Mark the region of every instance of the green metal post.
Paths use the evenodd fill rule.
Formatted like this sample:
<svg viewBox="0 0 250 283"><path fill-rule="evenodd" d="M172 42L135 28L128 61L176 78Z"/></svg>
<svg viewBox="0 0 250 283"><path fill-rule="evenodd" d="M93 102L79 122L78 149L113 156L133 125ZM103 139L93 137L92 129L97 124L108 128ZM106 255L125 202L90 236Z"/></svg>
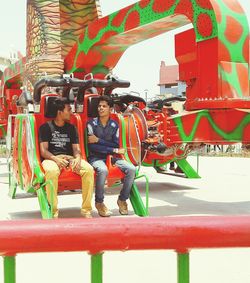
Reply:
<svg viewBox="0 0 250 283"><path fill-rule="evenodd" d="M180 167L187 177L188 178L200 178L200 177L193 167L190 165L186 159L176 159L175 161L179 167Z"/></svg>
<svg viewBox="0 0 250 283"><path fill-rule="evenodd" d="M52 184L50 180L47 181L49 182L44 183L36 192L37 194L40 207L41 214L43 219L49 219L53 218L53 215L52 210L49 205L46 194L45 190L42 188L47 184L51 185Z"/></svg>
<svg viewBox="0 0 250 283"><path fill-rule="evenodd" d="M188 252L186 253L178 253L178 283L189 283L189 254Z"/></svg>
<svg viewBox="0 0 250 283"><path fill-rule="evenodd" d="M132 186L132 187L130 195L130 200L133 208L136 215L141 216L148 216L148 211L147 211L145 206L144 205L138 189L138 188L135 183Z"/></svg>
<svg viewBox="0 0 250 283"><path fill-rule="evenodd" d="M15 256L4 256L3 260L4 264L4 283L15 283L16 281L16 260Z"/></svg>
<svg viewBox="0 0 250 283"><path fill-rule="evenodd" d="M103 260L102 262L103 257L103 253L101 253L99 254L91 255L91 283L102 283L103 281Z"/></svg>
<svg viewBox="0 0 250 283"><path fill-rule="evenodd" d="M149 182L148 177L144 174L141 175L137 175L135 178L135 180L142 178L145 178L146 183L145 187L146 186L145 192L146 194L146 212L148 216L149 214ZM139 172L137 173L139 174Z"/></svg>

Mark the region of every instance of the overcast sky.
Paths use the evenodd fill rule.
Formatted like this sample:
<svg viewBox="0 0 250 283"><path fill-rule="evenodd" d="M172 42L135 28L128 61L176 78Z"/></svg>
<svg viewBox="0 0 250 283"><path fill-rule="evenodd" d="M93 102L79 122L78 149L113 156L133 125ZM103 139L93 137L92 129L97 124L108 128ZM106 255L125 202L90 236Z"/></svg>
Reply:
<svg viewBox="0 0 250 283"><path fill-rule="evenodd" d="M136 91L144 94L144 90L148 88L149 95L153 96L159 92L159 88L157 85L159 81L159 69L161 60L164 60L168 64L175 64L174 53L174 36L175 31L167 33L140 43L130 47L125 53L114 70L114 73L121 78L130 80L131 84L130 90ZM11 49L19 50L25 55L26 4L26 0L10 0L4 1L2 0L0 6L0 56L8 56ZM109 14L124 7L136 2L136 0L100 0L103 15ZM241 3L247 14L248 18L250 18L250 7L249 0L237 0Z"/></svg>

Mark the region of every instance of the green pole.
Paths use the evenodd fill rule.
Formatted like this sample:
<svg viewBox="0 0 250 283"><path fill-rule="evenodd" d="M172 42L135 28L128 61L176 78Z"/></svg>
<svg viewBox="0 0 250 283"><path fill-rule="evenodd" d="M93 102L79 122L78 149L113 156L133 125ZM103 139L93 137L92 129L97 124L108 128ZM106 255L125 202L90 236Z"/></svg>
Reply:
<svg viewBox="0 0 250 283"><path fill-rule="evenodd" d="M16 281L16 260L15 256L4 256L3 263L4 261L4 283L15 283Z"/></svg>
<svg viewBox="0 0 250 283"><path fill-rule="evenodd" d="M148 212L145 207L140 195L137 185L134 183L133 183L130 195L130 200L135 213L136 214L139 216L148 216Z"/></svg>
<svg viewBox="0 0 250 283"><path fill-rule="evenodd" d="M103 282L102 277L103 279L103 260L102 262L103 253L98 253L100 254L91 255L91 283L101 283Z"/></svg>
<svg viewBox="0 0 250 283"><path fill-rule="evenodd" d="M186 159L176 159L175 161L179 167L180 167L187 177L188 178L200 178L200 177L194 168L190 165Z"/></svg>
<svg viewBox="0 0 250 283"><path fill-rule="evenodd" d="M178 253L178 283L189 283L189 254L188 252L186 253Z"/></svg>

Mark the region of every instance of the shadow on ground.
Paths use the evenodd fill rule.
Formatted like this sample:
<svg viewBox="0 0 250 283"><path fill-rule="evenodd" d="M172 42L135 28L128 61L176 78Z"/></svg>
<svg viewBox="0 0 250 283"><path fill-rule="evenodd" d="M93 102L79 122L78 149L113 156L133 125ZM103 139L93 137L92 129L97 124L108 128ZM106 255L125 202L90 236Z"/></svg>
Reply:
<svg viewBox="0 0 250 283"><path fill-rule="evenodd" d="M250 201L221 202L211 201L207 201L191 197L188 191L196 190L200 190L200 188L186 186L169 183L158 183L150 182L150 190L149 199L157 200L161 201L166 202L167 205L151 206L149 200L149 208L150 216L165 216L188 215L235 215L250 214ZM145 190L141 183L138 187L142 197L146 196L145 195Z"/></svg>
<svg viewBox="0 0 250 283"><path fill-rule="evenodd" d="M22 212L9 213L9 219L15 220L22 219L42 219L40 211L24 211ZM60 209L59 219L60 218L82 218L80 213L80 209L77 207L71 207L69 208L64 208ZM119 217L124 217L126 216L121 216L118 210L119 209L111 209L112 213L113 213L112 216ZM100 217L96 211L93 211L92 215L95 219L96 218ZM129 213L129 217L134 216L135 216L132 210L130 210Z"/></svg>
<svg viewBox="0 0 250 283"><path fill-rule="evenodd" d="M150 182L149 207L150 216L167 216L190 215L235 215L250 214L250 201L233 201L229 202L215 201L208 201L192 197L192 192L202 189L191 186L179 185L174 183L164 182ZM40 212L38 211L26 211L14 213L10 213L9 215L11 219L28 219L41 218ZM62 208L60 211L60 218L74 218L81 217L79 207L71 207L69 208ZM122 186L106 189L106 200L112 196L116 199ZM145 201L145 182L137 182L138 188L143 199ZM120 216L120 215L115 202L113 204L113 200L111 205L107 204L113 213L113 216ZM27 194L18 194L16 199L35 198L35 195ZM68 191L60 194L66 196L72 194L79 194L79 198L81 198L80 191L72 192ZM94 210L93 215L95 217L99 217ZM128 215L134 215L131 210Z"/></svg>

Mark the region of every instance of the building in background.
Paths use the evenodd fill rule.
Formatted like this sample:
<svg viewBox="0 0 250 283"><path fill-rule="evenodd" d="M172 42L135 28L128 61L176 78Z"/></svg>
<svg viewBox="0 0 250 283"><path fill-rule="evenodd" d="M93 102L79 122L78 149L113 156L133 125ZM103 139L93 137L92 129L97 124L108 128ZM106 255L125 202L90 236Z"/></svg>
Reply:
<svg viewBox="0 0 250 283"><path fill-rule="evenodd" d="M160 94L157 98L164 99L173 96L185 96L186 90L186 83L181 81L179 81L179 70L178 65L172 65L166 66L165 62L161 61L159 78ZM181 102L177 101L172 103L174 110L181 112L183 109L183 102Z"/></svg>
<svg viewBox="0 0 250 283"><path fill-rule="evenodd" d="M172 65L166 66L165 62L161 60L160 71L160 80L158 85L160 86L160 95L164 97L168 97L170 95L177 95L181 96L185 95L186 90L186 86L185 82L179 81L179 70L178 65Z"/></svg>

